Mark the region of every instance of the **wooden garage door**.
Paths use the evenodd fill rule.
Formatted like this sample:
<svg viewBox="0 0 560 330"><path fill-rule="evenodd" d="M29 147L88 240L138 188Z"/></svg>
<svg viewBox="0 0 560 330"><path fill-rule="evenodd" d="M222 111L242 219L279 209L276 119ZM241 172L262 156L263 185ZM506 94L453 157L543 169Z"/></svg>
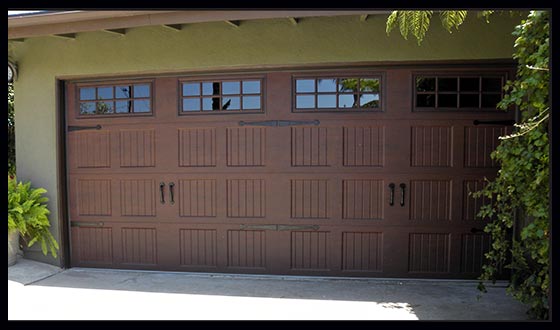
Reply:
<svg viewBox="0 0 560 330"><path fill-rule="evenodd" d="M477 231L486 223L474 216L483 201L470 198L468 192L482 188L485 178L496 174L496 165L489 156L513 115L492 109L499 99L508 68L487 69L426 70L405 68L370 70L275 72L240 75L227 74L95 82L71 82L67 84L67 152L69 215L71 230L71 265L89 267L243 273L300 274L344 276L466 278L477 276L490 238Z"/></svg>

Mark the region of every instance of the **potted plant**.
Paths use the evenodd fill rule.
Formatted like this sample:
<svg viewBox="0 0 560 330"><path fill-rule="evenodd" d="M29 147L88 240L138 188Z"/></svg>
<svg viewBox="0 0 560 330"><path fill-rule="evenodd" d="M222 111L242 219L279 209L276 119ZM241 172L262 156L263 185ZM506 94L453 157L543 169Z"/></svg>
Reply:
<svg viewBox="0 0 560 330"><path fill-rule="evenodd" d="M57 257L58 244L52 235L49 230L50 224L48 217L50 213L47 207L46 203L48 199L42 195L47 191L42 188L32 188L30 182L24 183L20 182L13 176L8 175L8 266L13 265L16 261L20 237L26 242L28 247L33 245L39 241L43 254L47 255L50 251L53 257Z"/></svg>

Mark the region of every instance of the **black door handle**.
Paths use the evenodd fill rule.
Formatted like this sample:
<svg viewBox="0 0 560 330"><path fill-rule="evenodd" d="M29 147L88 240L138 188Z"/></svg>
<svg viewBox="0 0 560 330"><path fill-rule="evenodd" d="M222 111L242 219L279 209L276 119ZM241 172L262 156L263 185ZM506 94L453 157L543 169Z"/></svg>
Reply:
<svg viewBox="0 0 560 330"><path fill-rule="evenodd" d="M165 184L164 182L160 182L160 186L159 184L160 190L160 202L161 204L165 204L164 194L164 190Z"/></svg>
<svg viewBox="0 0 560 330"><path fill-rule="evenodd" d="M170 200L170 204L173 205L174 203L174 186L175 186L174 182L170 182L169 185Z"/></svg>
<svg viewBox="0 0 560 330"><path fill-rule="evenodd" d="M399 186L401 190L401 196L400 205L403 206L405 205L405 191L406 185L403 183L402 182Z"/></svg>
<svg viewBox="0 0 560 330"><path fill-rule="evenodd" d="M388 186L390 190L390 192L389 205L392 206L394 205L394 195L395 185L394 183L390 183Z"/></svg>

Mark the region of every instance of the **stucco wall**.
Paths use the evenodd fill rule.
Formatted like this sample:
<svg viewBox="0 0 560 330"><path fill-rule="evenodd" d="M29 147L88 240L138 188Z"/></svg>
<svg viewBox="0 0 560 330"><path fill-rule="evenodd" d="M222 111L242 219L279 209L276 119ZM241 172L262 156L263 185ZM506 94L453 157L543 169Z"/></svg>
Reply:
<svg viewBox="0 0 560 330"><path fill-rule="evenodd" d="M17 171L19 179L32 181L35 186L45 187L49 192L53 234L58 237L57 159L56 154L56 78L73 76L185 71L196 69L224 69L241 66L377 61L500 59L511 58L514 38L510 35L521 16L494 16L489 24L472 16L452 35L442 29L438 19L434 19L426 39L420 48L414 39L405 42L395 29L388 38L385 32L386 16L370 16L366 22L360 22L357 16L303 19L296 27L286 19L244 21L237 29L222 22L191 24L179 32L158 26L129 29L125 37L103 32L78 33L76 40L67 40L54 37L41 37L28 39L23 43L9 42L8 56L19 64L19 77L15 86ZM56 263L52 258L44 258L36 251L27 251L28 257L37 258Z"/></svg>

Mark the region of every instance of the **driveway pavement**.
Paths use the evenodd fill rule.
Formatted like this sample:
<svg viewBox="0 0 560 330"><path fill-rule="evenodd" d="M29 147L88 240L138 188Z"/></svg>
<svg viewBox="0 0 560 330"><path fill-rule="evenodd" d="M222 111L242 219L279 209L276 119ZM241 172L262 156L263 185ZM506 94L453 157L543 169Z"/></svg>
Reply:
<svg viewBox="0 0 560 330"><path fill-rule="evenodd" d="M376 320L526 320L525 307L506 294L504 282L491 287L479 299L475 281L407 280L329 278L321 277L295 277L132 271L74 268L65 270L49 265L21 258L16 265L8 268L8 320L31 319L146 320Z"/></svg>

